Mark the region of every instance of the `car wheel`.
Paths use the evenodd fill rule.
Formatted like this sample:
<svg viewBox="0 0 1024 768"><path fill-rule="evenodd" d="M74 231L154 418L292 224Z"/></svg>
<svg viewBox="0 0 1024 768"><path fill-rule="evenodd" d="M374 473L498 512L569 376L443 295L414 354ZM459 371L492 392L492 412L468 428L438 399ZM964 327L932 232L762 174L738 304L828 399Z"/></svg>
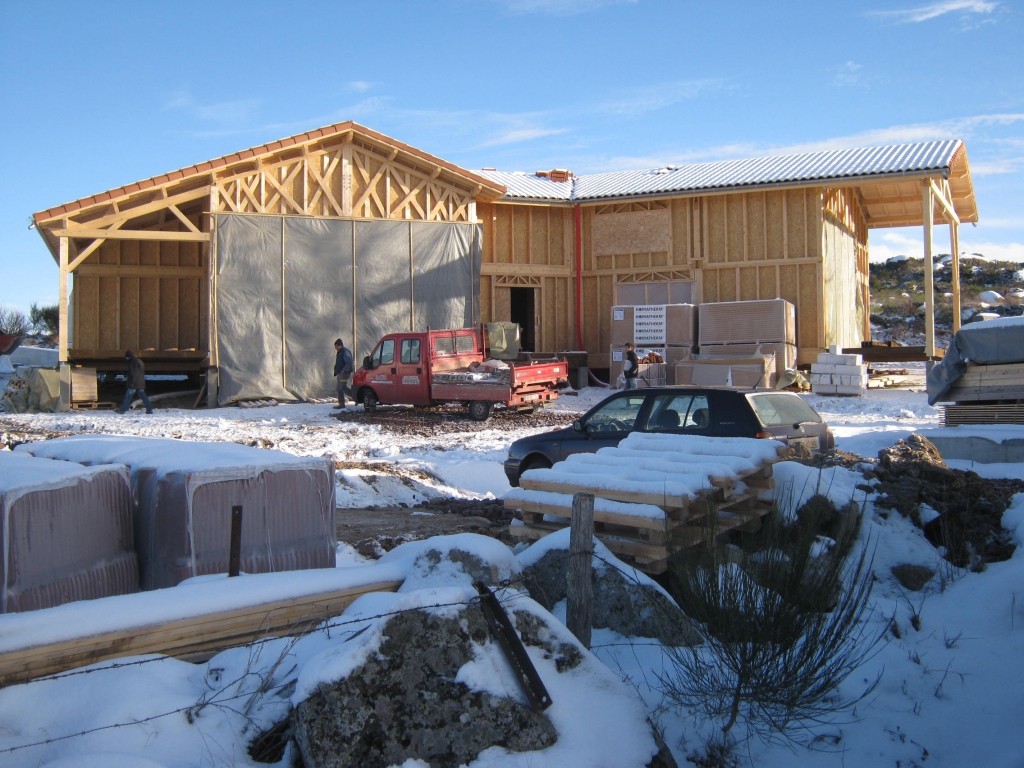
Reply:
<svg viewBox="0 0 1024 768"><path fill-rule="evenodd" d="M367 389L363 394L362 401L366 412L374 412L379 404L379 400L375 392L371 389Z"/></svg>
<svg viewBox="0 0 1024 768"><path fill-rule="evenodd" d="M520 471L520 475L526 471L534 469L549 469L552 467L552 463L546 458L542 456L534 456L523 465Z"/></svg>
<svg viewBox="0 0 1024 768"><path fill-rule="evenodd" d="M488 401L471 401L468 405L468 412L471 419L478 421L485 421L491 414L492 403Z"/></svg>

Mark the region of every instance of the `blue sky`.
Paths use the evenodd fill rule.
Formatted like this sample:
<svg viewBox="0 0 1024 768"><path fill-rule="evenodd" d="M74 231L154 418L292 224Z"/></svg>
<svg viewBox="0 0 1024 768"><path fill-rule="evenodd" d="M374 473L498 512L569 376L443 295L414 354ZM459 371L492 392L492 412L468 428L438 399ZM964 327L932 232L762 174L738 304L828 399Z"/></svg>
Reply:
<svg viewBox="0 0 1024 768"><path fill-rule="evenodd" d="M40 237L27 229L32 212L335 121L352 119L470 169L534 170L561 167L580 173L810 150L956 137L967 141L982 223L961 231L963 249L1024 262L1024 3L999 0L732 3L660 2L656 0L433 0L420 2L230 3L199 2L45 3L0 0L0 140L4 149L0 195L0 302L19 307L56 301L57 270ZM872 231L872 256L920 253L920 229Z"/></svg>

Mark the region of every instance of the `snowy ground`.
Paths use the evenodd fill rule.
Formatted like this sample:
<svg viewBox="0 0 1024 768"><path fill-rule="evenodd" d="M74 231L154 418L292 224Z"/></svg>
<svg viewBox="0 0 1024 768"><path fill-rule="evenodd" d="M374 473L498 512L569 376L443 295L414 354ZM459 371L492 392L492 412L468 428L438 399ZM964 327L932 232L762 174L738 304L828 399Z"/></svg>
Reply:
<svg viewBox="0 0 1024 768"><path fill-rule="evenodd" d="M799 735L800 744L764 744L754 738L741 744L737 754L743 765L926 768L933 766L1024 767L1024 550L981 573L962 572L943 563L919 531L897 514L879 515L867 498L864 537L875 549L872 628L880 633L894 618L900 637L887 630L881 649L843 685L842 695L854 695L881 673L880 686L852 711ZM108 753L97 765L217 766L253 764L237 743L249 725L234 712L235 703L249 701L256 678L245 678L249 670L269 665L280 649L268 643L261 659L253 659L254 650L236 649L198 667L173 660L13 687L0 691L0 765L39 766L50 762L86 753ZM412 503L428 495L501 496L509 490L500 466L510 443L518 437L552 428L522 419L522 425L456 425L439 434L397 434L376 424L337 421L330 406L296 405L254 410L160 411L154 416L85 413L0 416L0 432L101 432L257 443L301 455L330 456L340 463L339 507ZM835 430L839 448L869 457L912 432L939 427L939 410L927 405L924 392L872 389L865 398L806 397ZM663 711L657 684L666 659L657 643L598 630L593 639L595 655L634 686L660 724L680 766L700 746L708 728L686 713ZM861 476L838 467L823 474L787 462L776 473L807 494L822 486L838 502L865 499ZM941 576L921 593L906 593L892 579L890 568L899 562L936 566ZM23 743L142 719L174 710L178 714L32 749L2 752ZM566 422L607 395L607 390L589 389L560 400L551 412L563 414ZM1024 496L1018 496L1002 522L1024 546ZM236 699L202 708L195 726L186 717L200 696L214 697L222 689ZM1019 465L970 466L988 476L1023 476ZM306 659L328 642L318 636L301 655ZM255 719L262 728L275 712L271 707ZM362 561L351 555L343 566Z"/></svg>

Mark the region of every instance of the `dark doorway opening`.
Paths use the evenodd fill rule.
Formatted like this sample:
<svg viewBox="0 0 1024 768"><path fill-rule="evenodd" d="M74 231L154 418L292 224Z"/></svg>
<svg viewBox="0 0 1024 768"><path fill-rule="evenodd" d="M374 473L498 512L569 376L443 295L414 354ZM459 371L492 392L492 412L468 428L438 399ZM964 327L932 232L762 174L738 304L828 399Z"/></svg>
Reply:
<svg viewBox="0 0 1024 768"><path fill-rule="evenodd" d="M531 352L537 351L535 347L535 288L510 288L510 320L521 327L521 350Z"/></svg>

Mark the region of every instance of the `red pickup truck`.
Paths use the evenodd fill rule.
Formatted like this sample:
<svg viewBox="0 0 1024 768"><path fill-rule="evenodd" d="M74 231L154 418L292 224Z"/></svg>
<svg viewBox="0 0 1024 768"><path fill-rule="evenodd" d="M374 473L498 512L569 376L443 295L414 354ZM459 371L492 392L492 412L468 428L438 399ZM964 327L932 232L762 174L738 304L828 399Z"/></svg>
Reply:
<svg viewBox="0 0 1024 768"><path fill-rule="evenodd" d="M500 403L509 408L531 411L558 399L558 381L568 378L565 360L520 363L487 360L483 328L388 334L382 338L354 375L351 386L356 400L371 412L379 404L433 405L450 402L466 402L471 419L482 421L489 417L494 404Z"/></svg>

